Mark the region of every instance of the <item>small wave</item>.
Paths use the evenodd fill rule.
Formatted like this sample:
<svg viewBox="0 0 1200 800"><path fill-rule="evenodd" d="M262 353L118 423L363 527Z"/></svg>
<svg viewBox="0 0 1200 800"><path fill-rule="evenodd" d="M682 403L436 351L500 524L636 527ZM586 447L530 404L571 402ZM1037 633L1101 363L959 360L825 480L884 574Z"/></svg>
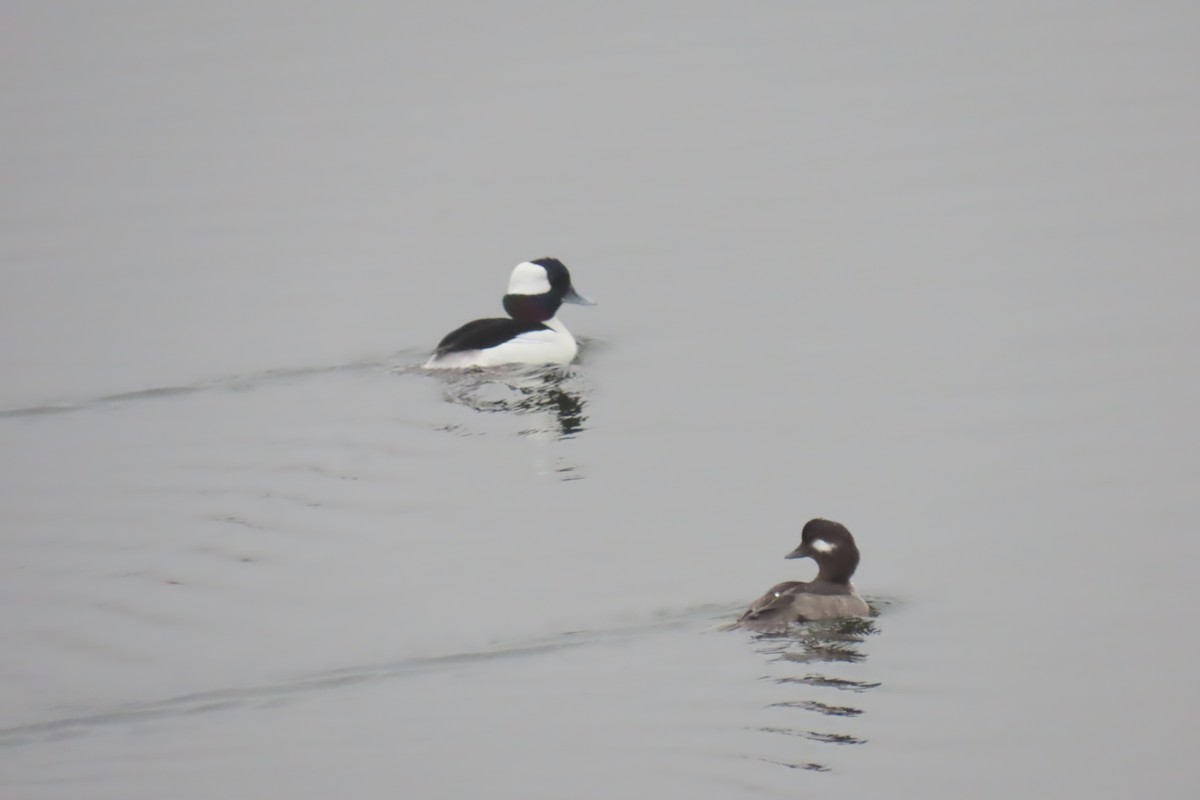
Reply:
<svg viewBox="0 0 1200 800"><path fill-rule="evenodd" d="M329 670L292 680L242 687L226 688L190 693L153 701L123 705L113 709L40 722L0 728L0 747L13 747L38 741L79 736L108 726L162 719L268 704L278 699L387 680L433 671L465 667L496 660L534 657L564 650L636 638L669 630L686 628L711 615L711 606L699 606L676 612L663 612L650 619L616 627L568 631L526 640L496 644L484 649Z"/></svg>
<svg viewBox="0 0 1200 800"><path fill-rule="evenodd" d="M17 418L64 414L120 404L175 397L213 391L242 391L286 380L339 373L371 371L388 368L403 372L415 370L415 366L394 367L396 356L386 359L371 359L338 364L275 369L184 384L145 388L87 398L4 409L0 409L0 418Z"/></svg>

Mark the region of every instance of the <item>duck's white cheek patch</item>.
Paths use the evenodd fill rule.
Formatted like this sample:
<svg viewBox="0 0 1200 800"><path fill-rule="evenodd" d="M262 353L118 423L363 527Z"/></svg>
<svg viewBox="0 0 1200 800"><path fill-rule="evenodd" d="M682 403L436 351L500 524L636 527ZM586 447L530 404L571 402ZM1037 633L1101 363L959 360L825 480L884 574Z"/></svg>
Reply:
<svg viewBox="0 0 1200 800"><path fill-rule="evenodd" d="M828 553L833 551L837 545L822 539L816 539L811 542L811 547L812 549L822 553Z"/></svg>

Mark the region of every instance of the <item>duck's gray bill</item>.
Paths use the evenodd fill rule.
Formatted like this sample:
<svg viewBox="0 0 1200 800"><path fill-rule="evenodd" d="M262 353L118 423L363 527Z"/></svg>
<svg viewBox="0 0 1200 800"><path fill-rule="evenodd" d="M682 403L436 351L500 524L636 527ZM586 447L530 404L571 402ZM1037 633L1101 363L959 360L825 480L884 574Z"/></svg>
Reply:
<svg viewBox="0 0 1200 800"><path fill-rule="evenodd" d="M587 306L592 306L597 304L586 297L581 295L572 287L568 289L568 290L563 297L563 302Z"/></svg>

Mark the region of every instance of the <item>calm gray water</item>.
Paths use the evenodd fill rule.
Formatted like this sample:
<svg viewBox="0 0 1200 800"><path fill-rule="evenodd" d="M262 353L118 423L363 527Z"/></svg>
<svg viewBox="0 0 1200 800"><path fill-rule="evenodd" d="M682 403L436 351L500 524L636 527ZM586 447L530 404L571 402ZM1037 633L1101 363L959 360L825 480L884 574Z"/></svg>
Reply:
<svg viewBox="0 0 1200 800"><path fill-rule="evenodd" d="M1200 11L1184 3L472 4L151 3L7 2L0 53L0 790L2 798L795 797L828 790L844 797L1191 797L1197 781L1200 645L1191 613L1200 464L1198 59ZM596 308L567 307L561 317L585 343L580 362L566 371L455 377L418 370L432 343L466 319L495 314L512 265L545 254L561 257ZM712 630L773 582L810 575L812 564L783 561L808 517L845 521L865 554L856 582L880 614L771 640Z"/></svg>

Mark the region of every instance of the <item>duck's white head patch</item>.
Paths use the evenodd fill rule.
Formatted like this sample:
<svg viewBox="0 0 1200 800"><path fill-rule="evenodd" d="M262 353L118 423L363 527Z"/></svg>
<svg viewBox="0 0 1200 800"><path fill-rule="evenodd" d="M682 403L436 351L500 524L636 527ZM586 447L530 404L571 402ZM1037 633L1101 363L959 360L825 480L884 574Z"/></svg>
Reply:
<svg viewBox="0 0 1200 800"><path fill-rule="evenodd" d="M810 542L810 548L818 552L825 553L831 552L836 548L835 544L823 539L815 539Z"/></svg>
<svg viewBox="0 0 1200 800"><path fill-rule="evenodd" d="M507 294L524 295L536 295L548 293L551 288L546 269L540 265L529 262L521 262L513 271L511 275Z"/></svg>

